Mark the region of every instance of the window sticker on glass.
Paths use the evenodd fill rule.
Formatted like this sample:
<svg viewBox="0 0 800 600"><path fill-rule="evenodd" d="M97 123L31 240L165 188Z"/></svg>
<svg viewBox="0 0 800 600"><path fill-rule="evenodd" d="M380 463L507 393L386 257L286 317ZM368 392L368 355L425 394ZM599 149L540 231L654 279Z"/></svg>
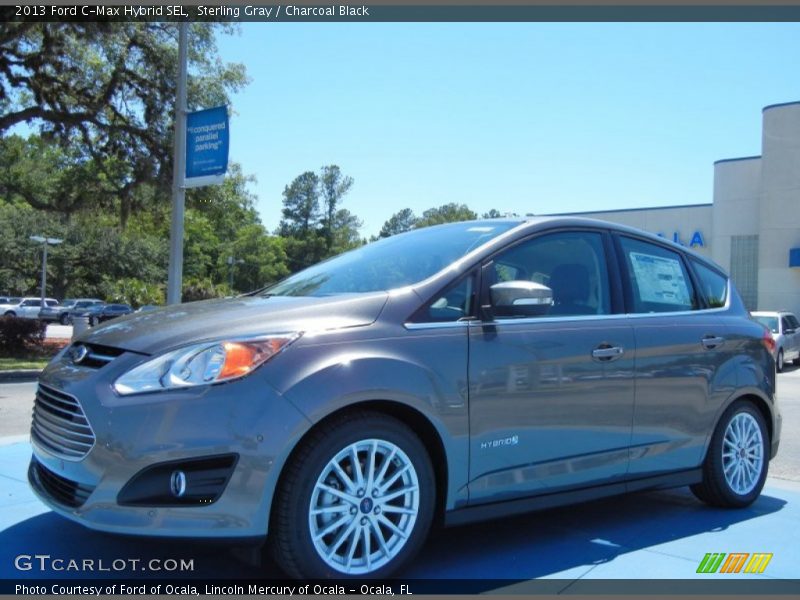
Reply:
<svg viewBox="0 0 800 600"><path fill-rule="evenodd" d="M691 304L688 287L679 260L634 252L629 254L639 289L640 301L684 305Z"/></svg>

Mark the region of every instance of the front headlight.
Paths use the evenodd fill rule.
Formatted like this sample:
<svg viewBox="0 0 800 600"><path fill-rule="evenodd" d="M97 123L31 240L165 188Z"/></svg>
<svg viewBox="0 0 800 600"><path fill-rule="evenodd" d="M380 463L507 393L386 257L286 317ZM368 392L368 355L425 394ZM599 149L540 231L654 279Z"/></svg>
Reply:
<svg viewBox="0 0 800 600"><path fill-rule="evenodd" d="M136 367L121 376L114 382L113 387L118 394L125 395L212 384L242 377L270 359L299 337L299 332L275 334L258 338L223 340L196 344L168 352Z"/></svg>

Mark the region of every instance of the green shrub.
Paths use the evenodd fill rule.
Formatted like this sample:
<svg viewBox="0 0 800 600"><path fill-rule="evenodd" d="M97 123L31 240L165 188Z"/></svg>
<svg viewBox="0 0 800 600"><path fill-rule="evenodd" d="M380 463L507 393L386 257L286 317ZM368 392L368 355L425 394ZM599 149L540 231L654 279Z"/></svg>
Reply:
<svg viewBox="0 0 800 600"><path fill-rule="evenodd" d="M196 279L192 278L184 282L182 293L182 302L190 302L225 297L231 295L230 288L225 284L214 284L209 278L201 279Z"/></svg>
<svg viewBox="0 0 800 600"><path fill-rule="evenodd" d="M163 305L165 302L165 298L163 286L147 282L134 278L124 278L113 282L110 293L106 295L110 302L130 304L133 308L137 308L143 305Z"/></svg>
<svg viewBox="0 0 800 600"><path fill-rule="evenodd" d="M0 355L9 356L17 355L41 349L45 338L46 324L36 319L29 319L17 317L3 316L0 320Z"/></svg>

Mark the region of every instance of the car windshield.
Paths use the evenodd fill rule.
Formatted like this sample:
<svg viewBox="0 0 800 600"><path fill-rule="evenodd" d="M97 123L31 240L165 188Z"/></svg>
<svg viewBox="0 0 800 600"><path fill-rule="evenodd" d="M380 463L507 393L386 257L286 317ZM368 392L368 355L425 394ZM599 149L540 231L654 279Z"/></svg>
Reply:
<svg viewBox="0 0 800 600"><path fill-rule="evenodd" d="M493 220L455 223L417 230L376 241L308 268L260 292L264 296L322 296L349 293L359 293L390 290L419 282L440 271L472 250L518 225L519 221L498 221Z"/></svg>
<svg viewBox="0 0 800 600"><path fill-rule="evenodd" d="M772 333L779 333L779 322L777 317L771 316L755 316L755 319L762 324L769 328Z"/></svg>

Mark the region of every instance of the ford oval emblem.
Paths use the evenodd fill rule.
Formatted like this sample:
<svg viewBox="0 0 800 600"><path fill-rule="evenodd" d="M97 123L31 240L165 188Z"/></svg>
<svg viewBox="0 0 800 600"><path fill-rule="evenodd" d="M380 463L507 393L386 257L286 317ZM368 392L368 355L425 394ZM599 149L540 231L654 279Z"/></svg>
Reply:
<svg viewBox="0 0 800 600"><path fill-rule="evenodd" d="M81 344L80 344L73 347L70 352L73 363L77 364L86 358L89 352L88 348Z"/></svg>

